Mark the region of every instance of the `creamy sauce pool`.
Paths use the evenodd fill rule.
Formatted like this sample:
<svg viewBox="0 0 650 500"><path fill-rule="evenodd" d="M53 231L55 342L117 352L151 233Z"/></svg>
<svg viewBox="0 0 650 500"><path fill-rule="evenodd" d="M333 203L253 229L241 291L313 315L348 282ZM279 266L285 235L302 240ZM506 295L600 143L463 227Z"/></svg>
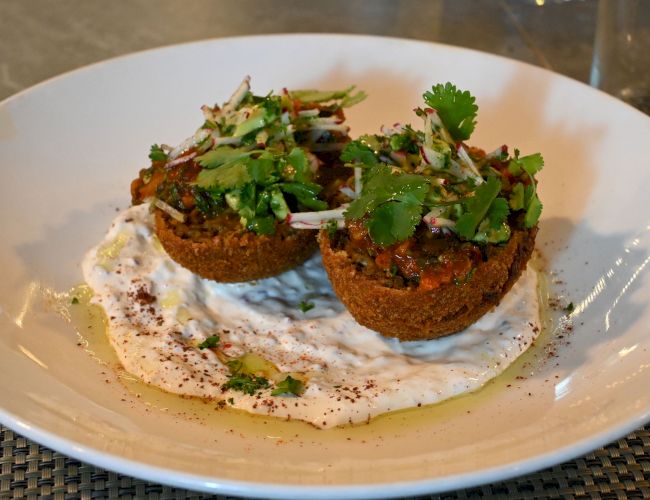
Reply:
<svg viewBox="0 0 650 500"><path fill-rule="evenodd" d="M533 342L540 329L536 273L529 268L495 310L461 333L430 341L402 342L384 337L356 323L334 295L319 257L314 257L301 267L275 277L251 283L222 284L200 278L169 259L152 231L152 218L146 205L130 207L116 218L102 243L88 252L82 264L85 279L95 293L93 302L102 306L108 316L108 337L125 369L146 382L173 393L223 400L233 407L254 413L307 421L321 428L365 421L381 413L434 403L477 389L507 368ZM235 391L221 389L231 373L223 361L249 354L265 359L280 371L280 380L290 373L307 381L302 396L270 396L274 384L252 396ZM218 349L199 349L198 345L215 334L221 338ZM302 313L300 302L312 303L314 308Z"/></svg>

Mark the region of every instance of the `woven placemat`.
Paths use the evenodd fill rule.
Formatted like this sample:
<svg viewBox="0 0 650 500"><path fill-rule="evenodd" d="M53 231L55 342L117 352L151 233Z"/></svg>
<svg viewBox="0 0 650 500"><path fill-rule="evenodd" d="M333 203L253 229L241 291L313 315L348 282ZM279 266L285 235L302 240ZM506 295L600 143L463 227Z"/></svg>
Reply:
<svg viewBox="0 0 650 500"><path fill-rule="evenodd" d="M457 499L474 498L496 498L519 499L544 498L597 498L608 499L637 498L650 498L650 425L606 446L578 459L535 473L508 481L423 498ZM0 499L19 498L83 499L100 498L126 498L181 499L215 498L224 500L231 497L209 496L195 492L155 484L99 468L67 457L35 443L0 425L0 445L2 449L0 460Z"/></svg>

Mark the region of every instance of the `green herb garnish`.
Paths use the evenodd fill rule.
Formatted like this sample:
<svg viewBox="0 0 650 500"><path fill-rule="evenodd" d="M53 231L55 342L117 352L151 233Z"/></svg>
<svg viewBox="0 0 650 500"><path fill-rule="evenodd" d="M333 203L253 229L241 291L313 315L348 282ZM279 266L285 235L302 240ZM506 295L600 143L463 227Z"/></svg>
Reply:
<svg viewBox="0 0 650 500"><path fill-rule="evenodd" d="M295 379L288 374L287 377L276 385L276 387L271 393L272 396L290 395L300 396L304 390L304 385L302 381Z"/></svg>
<svg viewBox="0 0 650 500"><path fill-rule="evenodd" d="M71 302L71 304L79 304L79 299L76 297L72 297Z"/></svg>
<svg viewBox="0 0 650 500"><path fill-rule="evenodd" d="M350 88L333 91L300 90L260 96L252 94L248 78L238 89L233 100L221 106L204 107L205 120L195 134L183 143L184 151L174 158L174 165L164 170L161 165L153 165L139 174L144 185L156 175L155 196L185 215L196 207L207 218L212 218L227 209L236 212L243 227L258 234L274 234L277 225L275 221L283 222L291 212L326 210L329 206L321 197L322 187L314 182L312 149L316 149L314 136L336 149L349 141L344 127L338 128L340 109L357 103L365 98L365 94ZM153 162L168 160L168 156L160 145L154 144L149 156ZM153 190L143 190L142 198L151 196ZM196 165L202 168L196 173Z"/></svg>
<svg viewBox="0 0 650 500"><path fill-rule="evenodd" d="M475 98L467 91L462 91L458 89L453 84L449 83L444 84L440 84L433 86L431 91L425 92L423 96L424 100L431 108L435 109L454 140L468 140L475 127L478 107L475 103Z"/></svg>
<svg viewBox="0 0 650 500"><path fill-rule="evenodd" d="M346 218L353 219L360 219L367 215L364 222L374 242L383 245L389 245L407 238L412 235L421 218L423 202L429 188L428 180L424 177L419 175L396 172L386 165L378 165L370 168L361 196L350 204L345 214Z"/></svg>
<svg viewBox="0 0 650 500"><path fill-rule="evenodd" d="M232 390L244 393L252 396L261 390L269 388L270 384L266 378L249 374L242 373L240 374L232 374L227 382L222 385L222 389L227 390Z"/></svg>
<svg viewBox="0 0 650 500"><path fill-rule="evenodd" d="M567 312L567 314L570 314L574 311L575 307L573 302L570 302L564 309L565 312Z"/></svg>
<svg viewBox="0 0 650 500"><path fill-rule="evenodd" d="M166 161L168 157L168 156L158 144L153 144L150 149L149 158L153 161Z"/></svg>
<svg viewBox="0 0 650 500"><path fill-rule="evenodd" d="M501 189L501 181L496 177L491 175L485 183L476 188L473 196L465 199L461 202L465 209L465 213L459 218L456 224L456 233L464 239L472 240L480 223L486 216ZM504 207L502 205L497 211L499 218L503 213ZM504 209L507 216L507 202Z"/></svg>
<svg viewBox="0 0 650 500"><path fill-rule="evenodd" d="M299 304L299 308L304 314L315 307L315 303L305 301L301 301Z"/></svg>
<svg viewBox="0 0 650 500"><path fill-rule="evenodd" d="M220 339L221 338L217 335L212 335L214 336L207 337L204 341L197 345L199 349L214 348L218 346Z"/></svg>

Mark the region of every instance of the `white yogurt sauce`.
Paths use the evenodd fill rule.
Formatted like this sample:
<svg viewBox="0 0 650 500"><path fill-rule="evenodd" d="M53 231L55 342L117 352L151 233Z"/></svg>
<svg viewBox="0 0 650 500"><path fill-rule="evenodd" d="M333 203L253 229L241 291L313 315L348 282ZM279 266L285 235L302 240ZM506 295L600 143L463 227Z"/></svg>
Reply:
<svg viewBox="0 0 650 500"><path fill-rule="evenodd" d="M93 302L102 306L108 315L108 337L125 369L150 384L173 393L228 401L233 407L255 413L304 420L322 428L364 421L385 412L434 403L478 388L505 369L530 346L539 331L539 321L536 272L527 270L497 308L463 332L436 340L407 342L386 338L356 323L333 293L319 257L314 257L302 266L281 275L251 283L221 284L198 277L169 259L154 235L148 205L133 206L116 218L102 243L88 252L82 264L85 279L95 293ZM273 363L282 372L301 372L307 380L304 393L299 397L270 395L272 387L252 396L221 388L229 377L229 370L211 349L198 349L198 345L213 334L220 337L219 351L230 358L251 352ZM298 305L304 300L315 306L304 314Z"/></svg>

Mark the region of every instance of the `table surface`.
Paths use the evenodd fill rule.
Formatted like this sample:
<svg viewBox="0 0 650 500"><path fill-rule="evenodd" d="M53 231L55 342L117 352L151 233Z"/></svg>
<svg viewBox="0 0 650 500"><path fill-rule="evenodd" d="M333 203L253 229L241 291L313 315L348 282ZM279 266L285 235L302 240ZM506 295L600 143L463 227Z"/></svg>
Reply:
<svg viewBox="0 0 650 500"><path fill-rule="evenodd" d="M589 80L597 7L597 0L501 0L497 1L459 0L116 0L109 2L94 0L0 0L0 100L53 76L98 61L139 50L202 39L240 35L301 32L358 33L410 38L451 44L493 53L541 66L584 82ZM441 498L494 497L521 498L568 497L613 498L650 498L650 430L649 426L585 456L539 472L508 481L444 494ZM201 494L149 483L78 462L30 441L4 427L0 427L0 498L40 497L63 498L120 497L126 496L162 498L198 498Z"/></svg>

